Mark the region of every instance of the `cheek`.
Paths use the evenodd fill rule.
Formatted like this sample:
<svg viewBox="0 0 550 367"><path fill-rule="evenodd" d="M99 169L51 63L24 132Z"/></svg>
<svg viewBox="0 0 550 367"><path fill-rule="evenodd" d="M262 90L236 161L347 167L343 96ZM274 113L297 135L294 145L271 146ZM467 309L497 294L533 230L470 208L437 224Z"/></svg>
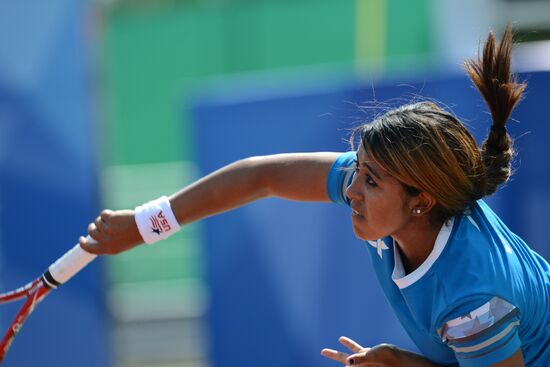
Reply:
<svg viewBox="0 0 550 367"><path fill-rule="evenodd" d="M366 215L370 222L375 223L381 222L385 222L387 217L391 217L395 207L388 196L383 194L377 193L368 193L365 197L365 203Z"/></svg>
<svg viewBox="0 0 550 367"><path fill-rule="evenodd" d="M395 194L388 193L385 195L379 195L371 194L367 197L365 197L366 214L365 227L365 232L368 232L370 236L377 237L373 239L381 238L390 235L400 228L406 222L408 217L404 209L403 201Z"/></svg>

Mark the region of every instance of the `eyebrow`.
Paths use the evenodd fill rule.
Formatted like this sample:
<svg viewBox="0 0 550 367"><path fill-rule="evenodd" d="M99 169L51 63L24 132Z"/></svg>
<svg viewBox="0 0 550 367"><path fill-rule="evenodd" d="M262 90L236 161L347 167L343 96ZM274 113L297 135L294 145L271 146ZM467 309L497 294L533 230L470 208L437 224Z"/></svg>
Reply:
<svg viewBox="0 0 550 367"><path fill-rule="evenodd" d="M361 162L361 165L365 166L369 171L369 172L373 174L377 179L382 180L381 176L370 166L365 162Z"/></svg>
<svg viewBox="0 0 550 367"><path fill-rule="evenodd" d="M368 169L370 173L372 173L374 177L375 177L381 181L383 181L379 174L373 169L371 169L373 168L366 163L368 162L361 162L360 164ZM356 157L355 162L359 162L359 157Z"/></svg>
<svg viewBox="0 0 550 367"><path fill-rule="evenodd" d="M363 165L364 166L378 179L382 181L384 181L383 180L379 174L370 166L365 162L359 162L359 158L357 153L356 151L355 160L355 164L359 166L359 165Z"/></svg>

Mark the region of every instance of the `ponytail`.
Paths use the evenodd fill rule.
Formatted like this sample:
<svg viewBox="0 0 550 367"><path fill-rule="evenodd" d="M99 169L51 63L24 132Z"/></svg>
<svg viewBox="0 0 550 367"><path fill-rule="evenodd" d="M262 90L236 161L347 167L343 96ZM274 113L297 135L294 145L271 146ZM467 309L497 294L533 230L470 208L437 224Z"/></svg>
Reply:
<svg viewBox="0 0 550 367"><path fill-rule="evenodd" d="M492 118L492 125L489 133L482 146L481 152L485 174L480 178L478 196L480 198L494 193L500 184L505 183L511 175L511 161L514 155L514 151L511 139L506 130L506 123L514 108L521 98L525 88L526 83L518 83L510 71L512 44L513 46L512 30L509 25L505 30L501 43L497 44L494 34L490 33L485 43L482 57L475 60L466 60L465 67L468 75L481 94L490 110Z"/></svg>

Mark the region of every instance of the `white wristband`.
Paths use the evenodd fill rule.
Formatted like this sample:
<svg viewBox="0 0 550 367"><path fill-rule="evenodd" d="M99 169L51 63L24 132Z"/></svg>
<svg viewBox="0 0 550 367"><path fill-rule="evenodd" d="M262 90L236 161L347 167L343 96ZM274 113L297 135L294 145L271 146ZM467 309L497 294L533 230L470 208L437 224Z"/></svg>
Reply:
<svg viewBox="0 0 550 367"><path fill-rule="evenodd" d="M169 199L165 196L162 197L144 204L135 208L135 220L140 233L145 243L152 244L168 237L180 230L180 226L177 221L170 206Z"/></svg>

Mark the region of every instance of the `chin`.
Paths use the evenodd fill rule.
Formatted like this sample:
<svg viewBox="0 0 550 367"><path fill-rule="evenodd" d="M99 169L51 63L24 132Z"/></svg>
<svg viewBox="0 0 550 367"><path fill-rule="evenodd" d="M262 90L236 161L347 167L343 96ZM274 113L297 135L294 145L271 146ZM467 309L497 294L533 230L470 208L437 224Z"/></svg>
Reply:
<svg viewBox="0 0 550 367"><path fill-rule="evenodd" d="M364 228L359 228L355 225L353 225L353 230L356 237L361 240L366 241L375 241L383 237L377 236L371 233L367 233Z"/></svg>
<svg viewBox="0 0 550 367"><path fill-rule="evenodd" d="M355 236L359 239L365 241L379 239L377 238L372 238L372 236L370 236L363 231L359 229L354 226L353 229Z"/></svg>
<svg viewBox="0 0 550 367"><path fill-rule="evenodd" d="M359 235L357 233L355 234L356 238L358 238L360 240L364 241L368 241L368 240L365 236Z"/></svg>

